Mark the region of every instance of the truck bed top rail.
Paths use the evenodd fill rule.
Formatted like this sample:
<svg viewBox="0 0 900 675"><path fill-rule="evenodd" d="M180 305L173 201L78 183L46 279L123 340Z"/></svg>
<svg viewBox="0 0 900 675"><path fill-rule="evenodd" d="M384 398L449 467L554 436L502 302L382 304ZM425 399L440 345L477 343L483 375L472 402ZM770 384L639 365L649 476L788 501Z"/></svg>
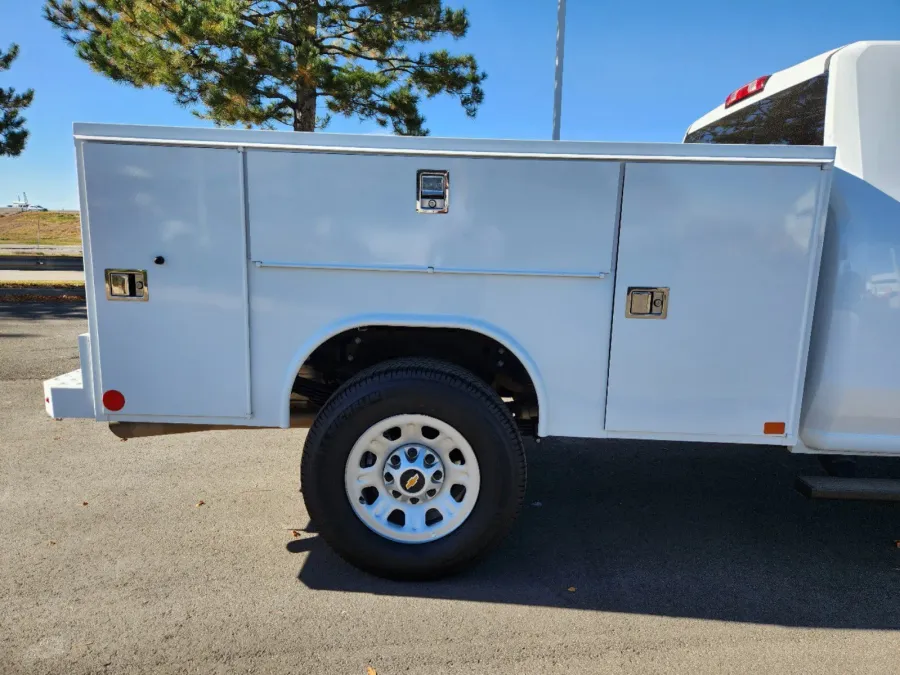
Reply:
<svg viewBox="0 0 900 675"><path fill-rule="evenodd" d="M665 162L812 164L831 165L836 151L830 147L790 146L699 146L676 143L625 143L434 138L262 131L256 130L228 130L75 123L75 140L129 144L273 150L323 153L532 159L536 158L565 160Z"/></svg>

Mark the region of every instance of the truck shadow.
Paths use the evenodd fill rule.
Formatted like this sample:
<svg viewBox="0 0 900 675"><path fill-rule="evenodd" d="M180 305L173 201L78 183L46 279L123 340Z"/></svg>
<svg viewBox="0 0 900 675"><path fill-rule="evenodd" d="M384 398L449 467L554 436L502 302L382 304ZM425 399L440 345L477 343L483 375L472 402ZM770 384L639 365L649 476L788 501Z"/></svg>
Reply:
<svg viewBox="0 0 900 675"><path fill-rule="evenodd" d="M797 473L822 473L815 458L790 455L782 450L763 447L679 444L651 445L640 442L589 442L558 439L529 445L529 487L523 512L511 536L485 561L459 576L433 583L397 583L374 578L344 563L316 536L289 543L288 550L309 553L297 578L310 588L398 596L450 599L810 627L900 629L900 609L895 590L900 582L900 504L808 501L792 489ZM900 475L896 460L861 460L859 474Z"/></svg>
<svg viewBox="0 0 900 675"><path fill-rule="evenodd" d="M69 301L65 302L12 302L0 300L0 319L10 318L19 320L30 319L49 319L64 318L87 319L86 307L83 300L76 302Z"/></svg>

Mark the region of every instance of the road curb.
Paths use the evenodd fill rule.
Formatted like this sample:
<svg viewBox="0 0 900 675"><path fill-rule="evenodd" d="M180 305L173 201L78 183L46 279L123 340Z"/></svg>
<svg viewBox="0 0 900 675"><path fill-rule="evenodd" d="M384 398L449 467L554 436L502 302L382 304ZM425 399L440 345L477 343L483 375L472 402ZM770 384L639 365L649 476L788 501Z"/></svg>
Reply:
<svg viewBox="0 0 900 675"><path fill-rule="evenodd" d="M40 301L85 303L85 291L84 287L58 288L39 286L6 288L0 285L0 302L42 302Z"/></svg>

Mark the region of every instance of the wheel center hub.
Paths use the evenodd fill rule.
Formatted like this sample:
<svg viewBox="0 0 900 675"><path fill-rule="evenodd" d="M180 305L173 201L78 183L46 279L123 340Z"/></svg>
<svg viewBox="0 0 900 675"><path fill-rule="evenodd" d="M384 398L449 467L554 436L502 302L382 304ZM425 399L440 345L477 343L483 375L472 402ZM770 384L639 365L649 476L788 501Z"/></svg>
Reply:
<svg viewBox="0 0 900 675"><path fill-rule="evenodd" d="M424 477L420 471L413 469L409 469L403 473L400 480L404 491L414 494L420 492L424 486L425 481Z"/></svg>
<svg viewBox="0 0 900 675"><path fill-rule="evenodd" d="M431 500L440 492L444 478L444 469L442 461L438 453L425 445L411 444L396 449L388 457L383 468L384 487L396 499L416 504Z"/></svg>

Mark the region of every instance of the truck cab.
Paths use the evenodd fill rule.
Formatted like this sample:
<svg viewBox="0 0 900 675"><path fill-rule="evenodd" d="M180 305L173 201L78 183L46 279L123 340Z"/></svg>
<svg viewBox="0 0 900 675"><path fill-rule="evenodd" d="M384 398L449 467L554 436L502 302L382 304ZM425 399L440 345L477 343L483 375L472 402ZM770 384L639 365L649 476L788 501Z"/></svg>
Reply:
<svg viewBox="0 0 900 675"><path fill-rule="evenodd" d="M897 123L897 111L900 106L900 42L858 42L817 56L773 75L760 77L730 94L723 103L693 123L685 134L684 143L738 144L821 145L836 147L835 172L828 211L800 429L801 442L793 450L827 453L894 455L900 453L900 355L896 338L900 335L900 174L900 127ZM766 195L749 195L749 205Z"/></svg>
<svg viewBox="0 0 900 675"><path fill-rule="evenodd" d="M684 143L772 144L783 145L832 146L836 148L835 166L862 179L896 199L900 199L900 128L896 121L900 101L900 42L873 42L856 43L827 52L772 75L761 76L731 93L722 104L697 120L690 126L684 138Z"/></svg>

